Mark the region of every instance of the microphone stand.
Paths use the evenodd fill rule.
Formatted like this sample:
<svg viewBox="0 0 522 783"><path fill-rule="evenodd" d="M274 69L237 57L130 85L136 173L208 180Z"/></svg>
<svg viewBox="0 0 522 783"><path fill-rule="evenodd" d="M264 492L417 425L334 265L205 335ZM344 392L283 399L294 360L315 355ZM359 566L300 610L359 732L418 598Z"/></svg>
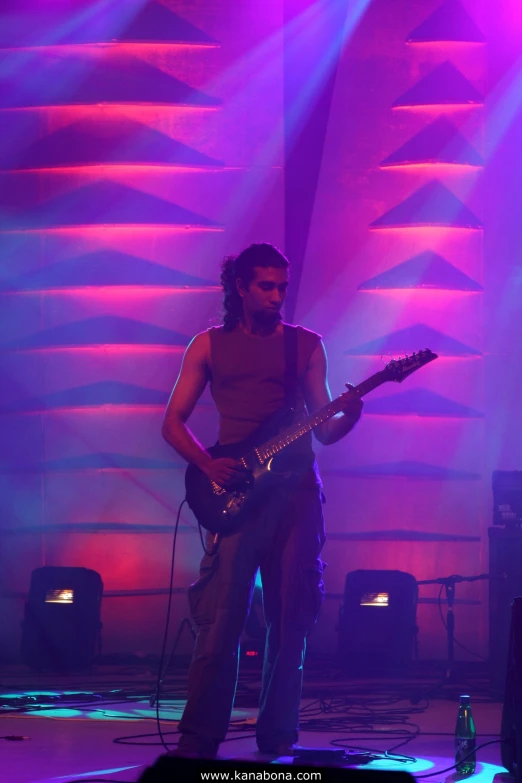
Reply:
<svg viewBox="0 0 522 783"><path fill-rule="evenodd" d="M428 580L417 581L417 585L432 584L438 584L444 587L447 600L446 626L447 634L447 658L445 675L443 679L431 686L416 697L411 699L412 704L417 704L429 694L442 688L446 685L454 682L454 666L455 662L454 651L455 635L454 637L455 619L453 607L455 598L455 587L457 583L468 582L489 579L489 574L483 574L476 576L467 577L455 575Z"/></svg>

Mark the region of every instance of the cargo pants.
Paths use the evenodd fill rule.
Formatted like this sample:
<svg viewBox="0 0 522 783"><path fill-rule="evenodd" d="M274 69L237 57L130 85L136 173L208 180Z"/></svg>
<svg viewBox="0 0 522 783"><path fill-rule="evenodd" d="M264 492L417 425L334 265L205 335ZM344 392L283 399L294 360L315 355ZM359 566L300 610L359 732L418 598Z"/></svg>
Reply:
<svg viewBox="0 0 522 783"><path fill-rule="evenodd" d="M306 638L316 622L324 596L323 565L320 555L325 539L322 505L324 497L319 486L308 488L287 487L283 484L272 489L260 508L251 515L236 533L222 537L216 553L202 556L199 579L189 587L189 606L196 633L195 646L188 679L188 698L179 728L181 735L178 748L212 757L227 733L235 696L239 663L239 641L249 612L256 572L260 567L263 590L263 606L267 630L259 713L256 728L257 746L297 742ZM206 548L211 551L213 536L207 533Z"/></svg>

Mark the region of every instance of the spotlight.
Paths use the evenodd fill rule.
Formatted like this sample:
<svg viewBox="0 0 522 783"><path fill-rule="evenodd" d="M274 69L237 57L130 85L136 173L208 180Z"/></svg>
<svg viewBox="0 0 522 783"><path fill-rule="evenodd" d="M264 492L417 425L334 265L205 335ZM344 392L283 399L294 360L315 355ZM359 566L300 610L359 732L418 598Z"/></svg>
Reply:
<svg viewBox="0 0 522 783"><path fill-rule="evenodd" d="M416 651L416 612L418 593L417 582L412 575L398 571L357 570L346 575L344 599L340 614L338 655L341 663L356 671L381 673L388 670L408 666Z"/></svg>
<svg viewBox="0 0 522 783"><path fill-rule="evenodd" d="M100 615L103 584L99 574L91 569L69 567L42 567L32 572L29 596L25 606L22 640L22 661L32 669L62 672L78 670L88 670L92 666L101 629Z"/></svg>

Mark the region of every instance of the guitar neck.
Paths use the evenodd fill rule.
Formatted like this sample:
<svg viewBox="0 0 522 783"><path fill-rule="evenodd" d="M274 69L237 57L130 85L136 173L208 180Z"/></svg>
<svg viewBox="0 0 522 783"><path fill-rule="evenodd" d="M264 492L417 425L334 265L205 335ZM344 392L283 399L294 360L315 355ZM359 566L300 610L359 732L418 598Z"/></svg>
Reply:
<svg viewBox="0 0 522 783"><path fill-rule="evenodd" d="M257 448L259 454L263 461L275 455L310 431L331 418L342 410L342 397L339 397L303 420L295 424ZM389 379L384 371L379 371L354 388L353 392L362 397Z"/></svg>

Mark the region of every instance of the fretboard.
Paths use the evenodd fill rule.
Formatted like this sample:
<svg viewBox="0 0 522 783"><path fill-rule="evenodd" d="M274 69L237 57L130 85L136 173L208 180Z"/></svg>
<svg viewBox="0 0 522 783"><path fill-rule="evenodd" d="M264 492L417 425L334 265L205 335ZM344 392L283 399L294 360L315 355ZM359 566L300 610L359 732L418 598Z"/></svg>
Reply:
<svg viewBox="0 0 522 783"><path fill-rule="evenodd" d="M301 421L290 427L265 443L256 450L264 461L275 455L295 441L341 411L343 406L342 397L338 397L325 406ZM381 370L370 377L354 388L353 393L361 397L388 380L387 372Z"/></svg>

